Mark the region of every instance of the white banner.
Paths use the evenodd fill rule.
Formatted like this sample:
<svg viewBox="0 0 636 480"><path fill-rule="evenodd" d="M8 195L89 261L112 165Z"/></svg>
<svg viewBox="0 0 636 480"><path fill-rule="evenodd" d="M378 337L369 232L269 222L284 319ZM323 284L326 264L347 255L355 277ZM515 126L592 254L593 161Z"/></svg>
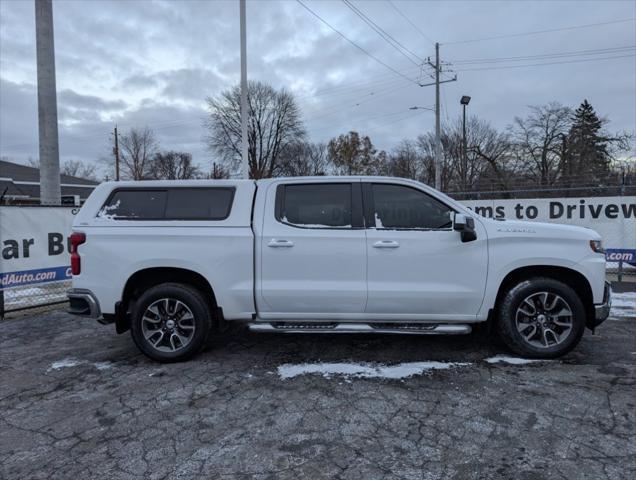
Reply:
<svg viewBox="0 0 636 480"><path fill-rule="evenodd" d="M534 199L506 199L462 201L460 202L480 215L491 218L504 218L512 220L525 220L576 225L591 228L598 232L603 238L606 247L632 249L636 248L636 196L617 196L615 197L556 198Z"/></svg>
<svg viewBox="0 0 636 480"><path fill-rule="evenodd" d="M57 281L70 279L69 263L70 264L68 236L70 235L73 218L79 208L61 207L39 207L1 206L0 211L0 289L32 284Z"/></svg>

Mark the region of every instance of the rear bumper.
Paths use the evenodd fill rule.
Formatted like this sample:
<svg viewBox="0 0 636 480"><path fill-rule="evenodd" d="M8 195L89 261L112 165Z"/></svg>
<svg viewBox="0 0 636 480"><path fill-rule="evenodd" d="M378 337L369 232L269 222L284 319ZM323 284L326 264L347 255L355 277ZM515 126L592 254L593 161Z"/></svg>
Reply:
<svg viewBox="0 0 636 480"><path fill-rule="evenodd" d="M610 283L606 281L604 289L603 302L600 304L594 305L595 315L593 319L590 319L588 327L593 329L607 319L609 315L611 307L611 288Z"/></svg>
<svg viewBox="0 0 636 480"><path fill-rule="evenodd" d="M67 296L69 299L70 306L69 313L75 315L87 317L99 320L102 316L98 300L90 290L82 289L71 289L67 291Z"/></svg>

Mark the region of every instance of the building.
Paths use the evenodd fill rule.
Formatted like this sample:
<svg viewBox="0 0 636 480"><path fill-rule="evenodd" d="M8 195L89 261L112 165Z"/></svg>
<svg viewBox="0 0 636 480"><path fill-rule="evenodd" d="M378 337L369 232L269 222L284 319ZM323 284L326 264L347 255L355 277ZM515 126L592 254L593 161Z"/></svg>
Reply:
<svg viewBox="0 0 636 480"><path fill-rule="evenodd" d="M0 160L0 204L40 204L40 169L11 162ZM99 182L82 178L61 174L61 186L62 204L73 205L79 205L83 203Z"/></svg>

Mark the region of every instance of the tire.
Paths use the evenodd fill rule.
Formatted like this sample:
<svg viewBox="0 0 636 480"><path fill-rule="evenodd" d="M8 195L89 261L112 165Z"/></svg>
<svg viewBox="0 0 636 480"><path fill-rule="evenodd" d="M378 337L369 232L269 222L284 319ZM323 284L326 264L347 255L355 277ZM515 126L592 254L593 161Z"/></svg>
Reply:
<svg viewBox="0 0 636 480"><path fill-rule="evenodd" d="M169 363L183 361L188 359L199 353L206 343L212 327L211 311L202 293L190 286L176 283L165 283L153 287L144 292L134 303L131 314L131 335L136 345L145 355L154 360L163 363Z"/></svg>
<svg viewBox="0 0 636 480"><path fill-rule="evenodd" d="M584 306L578 294L569 286L552 278L538 277L522 281L508 289L498 308L497 332L505 344L516 354L527 358L550 359L559 357L571 351L579 342L584 332L586 319Z"/></svg>

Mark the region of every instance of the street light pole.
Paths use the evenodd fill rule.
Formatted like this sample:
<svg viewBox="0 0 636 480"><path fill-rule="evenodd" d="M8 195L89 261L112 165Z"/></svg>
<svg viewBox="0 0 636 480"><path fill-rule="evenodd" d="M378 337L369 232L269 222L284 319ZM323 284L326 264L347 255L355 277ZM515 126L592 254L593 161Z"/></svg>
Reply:
<svg viewBox="0 0 636 480"><path fill-rule="evenodd" d="M463 107L463 126L462 124L463 132L463 158L464 166L466 167L468 163L467 156L467 146L466 123L466 107L469 103L472 97L464 95L460 98L460 103Z"/></svg>

